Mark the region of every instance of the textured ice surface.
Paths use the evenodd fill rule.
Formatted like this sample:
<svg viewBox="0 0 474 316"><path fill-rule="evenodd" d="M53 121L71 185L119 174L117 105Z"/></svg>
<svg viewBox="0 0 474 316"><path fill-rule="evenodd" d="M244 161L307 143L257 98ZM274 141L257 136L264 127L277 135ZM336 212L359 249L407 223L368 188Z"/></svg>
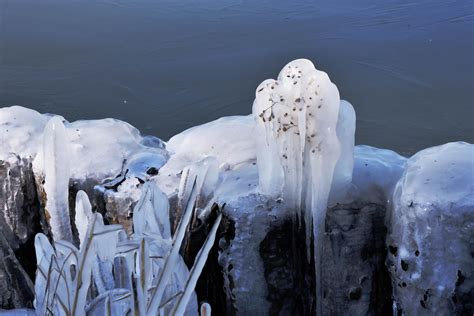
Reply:
<svg viewBox="0 0 474 316"><path fill-rule="evenodd" d="M364 145L359 145L354 147L354 166L351 191L346 199L350 200L357 199L366 202L370 202L385 205L391 200L393 190L395 185L402 175L405 165L407 159L393 151L385 149L381 149Z"/></svg>
<svg viewBox="0 0 474 316"><path fill-rule="evenodd" d="M30 156L35 156L41 143L42 134L45 126L49 119L49 117L41 114L33 110L18 106L13 106L11 107L0 108L0 159L4 159L8 154L13 153L26 158Z"/></svg>
<svg viewBox="0 0 474 316"><path fill-rule="evenodd" d="M65 124L67 128L68 139L71 144L71 177L78 179L94 176L100 178L118 174L121 171L124 161L141 152L147 153L147 160L150 160L152 155L156 155L156 160L165 160L166 155L163 149L152 147L147 147L141 144L142 138L138 130L127 123L113 119L105 119L101 120L79 121ZM43 162L37 159L34 164L41 167ZM143 156L140 161L143 163Z"/></svg>
<svg viewBox="0 0 474 316"><path fill-rule="evenodd" d="M395 297L398 305L407 315L434 314L441 315L452 314L457 303L466 298L472 302L473 296L472 289L474 285L474 261L472 255L474 231L474 145L460 142L434 147L420 151L408 160L402 177L397 183L393 197L393 206L388 244L390 249L389 268L391 270Z"/></svg>
<svg viewBox="0 0 474 316"><path fill-rule="evenodd" d="M180 179L184 170L191 165L208 157L214 157L220 172L220 178L227 178L230 173L237 172L246 166L255 162L256 157L255 152L255 143L254 122L252 116L235 116L231 117L225 117L187 130L171 138L167 144L167 149L170 153L170 157L166 164L161 168L157 180L160 187L167 195L171 195L177 192ZM241 185L235 184L233 189L241 191L243 186L248 186L240 181Z"/></svg>

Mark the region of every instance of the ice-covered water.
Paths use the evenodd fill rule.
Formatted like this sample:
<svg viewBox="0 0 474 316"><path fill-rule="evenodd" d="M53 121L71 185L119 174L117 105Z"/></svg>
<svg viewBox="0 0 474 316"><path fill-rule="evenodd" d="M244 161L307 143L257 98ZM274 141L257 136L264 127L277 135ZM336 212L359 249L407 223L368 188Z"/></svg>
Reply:
<svg viewBox="0 0 474 316"><path fill-rule="evenodd" d="M70 121L85 118L115 117L129 122L147 134L153 134L165 139L185 129L226 115L247 114L253 100L255 87L266 78L271 78L288 61L303 57L314 61L317 68L326 70L338 87L342 98L351 101L358 115L356 142L394 149L403 153L412 153L426 147L460 139L474 143L474 132L471 122L474 115L473 102L474 55L473 28L474 7L471 0L361 1L344 0L334 1L253 1L231 0L216 1L122 0L42 0L0 0L0 107L18 104L44 112L59 113Z"/></svg>

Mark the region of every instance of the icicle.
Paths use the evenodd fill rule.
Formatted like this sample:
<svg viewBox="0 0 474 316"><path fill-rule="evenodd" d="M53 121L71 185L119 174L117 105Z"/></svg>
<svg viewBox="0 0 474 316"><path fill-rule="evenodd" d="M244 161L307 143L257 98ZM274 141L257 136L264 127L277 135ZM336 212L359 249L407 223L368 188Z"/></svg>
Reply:
<svg viewBox="0 0 474 316"><path fill-rule="evenodd" d="M81 249L86 235L88 226L93 218L92 208L89 199L87 195L84 191L80 190L76 195L75 212L76 212L75 217L75 224L79 235L80 245Z"/></svg>
<svg viewBox="0 0 474 316"><path fill-rule="evenodd" d="M352 181L352 176L354 165L354 147L356 123L356 115L353 106L348 102L341 99L336 131L337 131L337 136L341 144L341 154L335 168L334 175L333 185L332 185L330 197L333 202L341 201L349 188Z"/></svg>
<svg viewBox="0 0 474 316"><path fill-rule="evenodd" d="M256 137L257 145L257 157L259 173L259 190L264 194L271 196L278 196L282 192L283 172L279 159L274 159L278 154L276 140L273 135L271 120L273 115L272 108L274 104L271 93L275 86L275 80L269 79L261 83L256 90L256 98L253 104L252 114L253 112L257 128L256 128L258 137Z"/></svg>
<svg viewBox="0 0 474 316"><path fill-rule="evenodd" d="M45 178L44 189L46 193L46 207L45 211L50 217L50 224L54 240L63 240L72 241L72 235L69 211L69 180L70 176L69 161L69 144L67 136L67 131L60 117L54 117L50 119L45 128L43 139L43 159Z"/></svg>
<svg viewBox="0 0 474 316"><path fill-rule="evenodd" d="M211 316L212 308L211 310L211 305L206 302L202 304L200 308L200 316Z"/></svg>

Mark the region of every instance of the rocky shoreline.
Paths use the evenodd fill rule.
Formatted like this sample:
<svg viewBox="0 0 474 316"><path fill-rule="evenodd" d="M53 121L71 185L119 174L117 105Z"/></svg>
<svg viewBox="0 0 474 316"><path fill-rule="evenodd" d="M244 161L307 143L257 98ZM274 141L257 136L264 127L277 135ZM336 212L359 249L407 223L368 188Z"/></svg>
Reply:
<svg viewBox="0 0 474 316"><path fill-rule="evenodd" d="M146 183L155 183L170 201L170 225L175 228L180 213L180 181L184 174L196 175L197 179L203 179L194 217L187 231L181 253L189 269L214 219L210 207L213 203L224 204L223 217L214 246L196 288L198 302L209 302L215 315L311 315L319 309L323 315L449 314L468 315L473 313L474 291L474 145L459 142L426 149L407 159L392 151L365 146L353 146L353 133L349 132L348 150L350 177L348 182L336 190L334 181L325 205L322 239L317 239L308 226L312 226L303 207L297 213L289 195L262 190L262 161L255 122L260 117L254 115L223 118L185 131L166 142L154 137L142 137L136 129L124 122L109 119L105 120L69 122L59 117L64 124L68 146L66 157L69 161L68 200L71 222L74 218L76 193L82 190L89 196L94 211L102 214L106 223L123 225L128 234L133 234L133 212ZM47 205L48 197L45 188L45 167L50 161L43 145L45 128L51 117L22 107L0 108L0 252L0 309L33 308L35 264L34 236L41 231L52 239L51 220ZM306 95L290 89L282 99L290 96L302 103ZM315 243L319 241L322 252L315 258ZM72 229L74 242L78 241L77 231ZM321 265L315 269L316 259L321 258ZM321 295L317 303L318 297L316 285L320 286Z"/></svg>

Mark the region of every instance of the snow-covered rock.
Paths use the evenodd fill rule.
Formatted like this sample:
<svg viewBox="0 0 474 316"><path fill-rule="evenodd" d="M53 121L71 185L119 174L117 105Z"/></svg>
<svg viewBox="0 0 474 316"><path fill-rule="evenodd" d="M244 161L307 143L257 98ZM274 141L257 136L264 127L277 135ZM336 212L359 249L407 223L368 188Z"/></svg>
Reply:
<svg viewBox="0 0 474 316"><path fill-rule="evenodd" d="M447 315L456 312L462 314L472 314L474 297L474 261L473 257L474 237L474 145L461 142L457 142L422 150L408 160L402 178L398 181L393 197L389 238L387 242L390 249L388 264L393 281L394 295L398 309L409 315Z"/></svg>

